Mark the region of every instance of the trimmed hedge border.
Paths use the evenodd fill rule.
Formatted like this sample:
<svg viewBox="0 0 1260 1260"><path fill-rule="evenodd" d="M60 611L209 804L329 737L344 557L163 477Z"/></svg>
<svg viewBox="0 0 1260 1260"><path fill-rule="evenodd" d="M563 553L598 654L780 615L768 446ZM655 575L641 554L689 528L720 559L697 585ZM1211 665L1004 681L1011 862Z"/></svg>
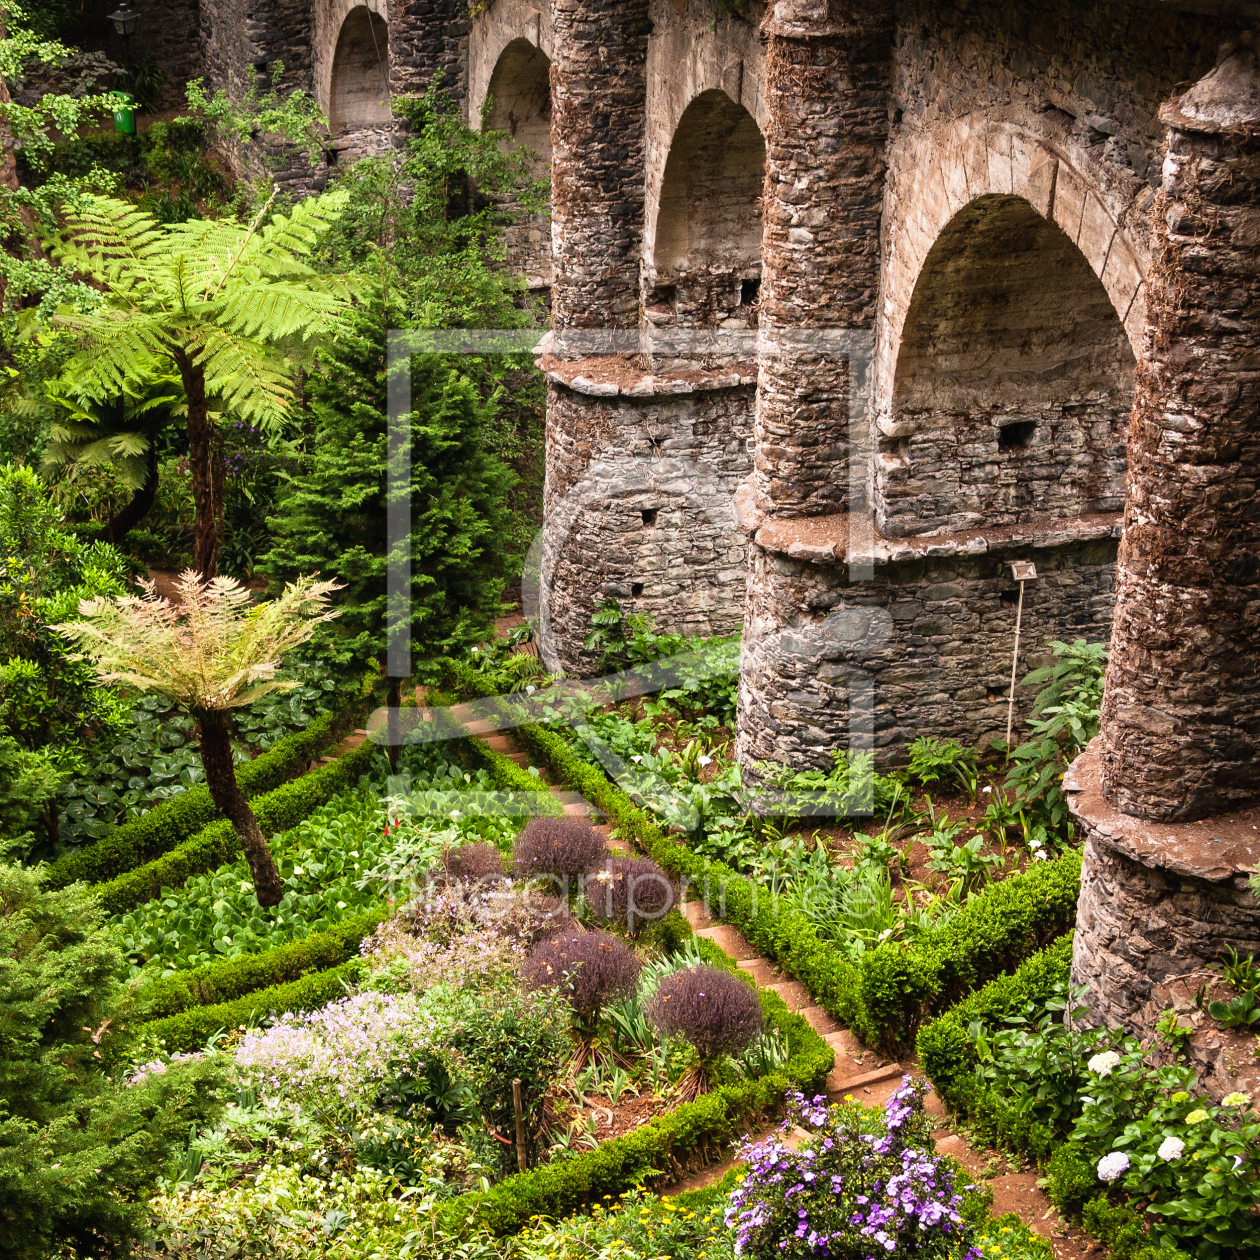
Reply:
<svg viewBox="0 0 1260 1260"><path fill-rule="evenodd" d="M202 1048L211 1036L223 1029L232 1029L272 1013L303 1012L317 1009L344 994L347 986L364 975L364 965L359 958L353 957L340 965L288 983L257 990L230 1001L207 1006L197 1006L172 1016L143 1023L134 1030L136 1035L157 1038L168 1052L190 1052Z"/></svg>
<svg viewBox="0 0 1260 1260"><path fill-rule="evenodd" d="M750 880L725 864L700 857L661 828L601 771L578 758L562 737L534 723L516 728L517 738L564 780L612 818L622 834L632 838L661 865L702 890L707 901L716 898L718 916L736 924L755 947L773 957L785 972L801 980L824 1010L848 1025L863 1041L894 1054L911 1045L922 1022L1016 965L1073 926L1079 889L1081 854L1074 850L993 885L920 943L884 943L853 964L821 937L809 919L779 910ZM488 678L452 661L457 688L488 699L495 693Z"/></svg>
<svg viewBox="0 0 1260 1260"><path fill-rule="evenodd" d="M1066 981L1070 973L1073 934L1069 932L1021 964L1013 974L996 978L920 1029L915 1047L924 1069L939 1097L952 1112L971 1118L992 1120L999 1113L998 1102L978 1081L974 1073L978 1060L969 1025L978 1021L991 1030L998 1027L1006 1016L1019 1013L1029 1002L1043 1002L1051 996L1056 985Z"/></svg>
<svg viewBox="0 0 1260 1260"><path fill-rule="evenodd" d="M49 865L45 874L46 887L58 889L80 880L92 884L105 883L174 849L221 817L203 783L155 806L139 818L118 827L94 843ZM366 698L358 694L338 711L323 714L305 729L289 735L266 752L236 769L237 783L248 798L273 791L292 778L328 746L340 739L351 722L360 719Z"/></svg>
<svg viewBox="0 0 1260 1260"><path fill-rule="evenodd" d="M111 914L124 913L160 895L163 888L179 887L190 877L208 872L239 857L241 850L233 825L226 820L215 821L159 858L96 887L100 905ZM356 784L380 750L368 740L336 761L250 801L262 831L269 836L297 825L321 805Z"/></svg>
<svg viewBox="0 0 1260 1260"><path fill-rule="evenodd" d="M149 1022L170 1017L199 1006L211 1006L230 1002L252 992L302 980L312 974L334 968L358 956L360 944L387 917L388 911L384 908L358 913L337 926L253 955L232 959L224 959L151 982L138 992L135 1017Z"/></svg>

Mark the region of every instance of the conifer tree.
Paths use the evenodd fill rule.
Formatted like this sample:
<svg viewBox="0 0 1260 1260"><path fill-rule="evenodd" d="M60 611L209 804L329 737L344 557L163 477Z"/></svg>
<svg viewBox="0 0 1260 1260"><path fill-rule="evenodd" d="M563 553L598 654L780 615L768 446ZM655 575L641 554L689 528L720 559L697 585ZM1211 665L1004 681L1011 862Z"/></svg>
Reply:
<svg viewBox="0 0 1260 1260"><path fill-rule="evenodd" d="M344 587L335 598L343 616L321 628L314 645L327 663L351 673L375 659L383 664L386 650L387 546L386 498L387 414L383 317L379 305L359 315L354 330L323 356L307 390L314 428L302 469L286 483L269 524L276 543L262 564L276 587L298 574L316 571ZM417 356L412 362L411 463L411 601L406 630L413 654L423 656L461 648L484 637L500 603L508 562L503 542L514 475L487 447L484 430L493 420L498 397L483 398L470 379L438 356Z"/></svg>

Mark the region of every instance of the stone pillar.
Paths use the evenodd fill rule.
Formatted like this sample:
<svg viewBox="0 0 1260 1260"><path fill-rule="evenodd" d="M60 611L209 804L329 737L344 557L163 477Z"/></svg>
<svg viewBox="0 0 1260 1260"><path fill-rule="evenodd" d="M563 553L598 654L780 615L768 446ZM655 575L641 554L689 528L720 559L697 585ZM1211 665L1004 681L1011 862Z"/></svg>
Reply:
<svg viewBox="0 0 1260 1260"><path fill-rule="evenodd" d="M636 329L639 321L639 273L644 211L646 106L645 64L649 23L647 0L553 0L554 58L552 69L552 206L553 268L552 309L556 357L574 359L617 348L617 342L565 336L569 330Z"/></svg>
<svg viewBox="0 0 1260 1260"><path fill-rule="evenodd" d="M795 332L874 329L880 262L879 242L889 120L894 5L878 0L779 0L762 25L768 40L766 75L769 111L761 296L762 359L759 372L753 490L757 509L767 516L808 516L840 512L849 507L850 362L838 356L805 349Z"/></svg>
<svg viewBox="0 0 1260 1260"><path fill-rule="evenodd" d="M1118 596L1102 732L1104 791L1126 815L1165 820L1197 818L1260 795L1260 240L1260 90L1253 51L1238 52L1160 112L1168 131L1163 187L1156 204L1143 356L1138 366L1129 442L1129 488L1118 568Z"/></svg>
<svg viewBox="0 0 1260 1260"><path fill-rule="evenodd" d="M1168 130L1163 186L1155 205L1153 261L1129 442L1130 480L1118 570L1118 598L1101 732L1063 781L1086 836L1072 981L1090 986L1091 1019L1149 1035L1163 1010L1187 1006L1225 946L1260 954L1260 907L1247 882L1260 864L1260 398L1260 82L1253 51L1237 52L1160 112ZM1198 1031L1189 1048L1214 1093L1232 1087L1208 1029Z"/></svg>
<svg viewBox="0 0 1260 1260"><path fill-rule="evenodd" d="M388 0L390 95L397 96L407 93L423 94L435 74L440 71L444 90L457 102L462 103L467 95L467 36L472 25L465 0Z"/></svg>
<svg viewBox="0 0 1260 1260"><path fill-rule="evenodd" d="M615 502L626 497L617 455L634 462L633 437L642 437L642 420L628 422L635 431L630 442L616 440L626 423L616 403L630 365L617 356L637 349L645 183L647 0L553 0L554 56L551 69L552 332L542 366L548 370L544 544L537 609L525 608L538 621L543 656L552 667L582 674L592 663L581 647L592 611L613 586L629 607L632 557L603 533ZM587 494L584 480L602 454L606 468L596 474L600 487Z"/></svg>

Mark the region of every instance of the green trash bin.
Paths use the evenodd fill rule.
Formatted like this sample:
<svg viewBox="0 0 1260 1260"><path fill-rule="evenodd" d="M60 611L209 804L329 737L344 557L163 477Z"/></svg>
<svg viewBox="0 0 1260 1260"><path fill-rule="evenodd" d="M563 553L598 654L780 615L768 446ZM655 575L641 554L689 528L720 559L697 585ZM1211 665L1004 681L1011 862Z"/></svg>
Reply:
<svg viewBox="0 0 1260 1260"><path fill-rule="evenodd" d="M130 93L116 90L109 93L114 100L114 117L116 132L126 134L135 134L136 129L135 122L134 97Z"/></svg>

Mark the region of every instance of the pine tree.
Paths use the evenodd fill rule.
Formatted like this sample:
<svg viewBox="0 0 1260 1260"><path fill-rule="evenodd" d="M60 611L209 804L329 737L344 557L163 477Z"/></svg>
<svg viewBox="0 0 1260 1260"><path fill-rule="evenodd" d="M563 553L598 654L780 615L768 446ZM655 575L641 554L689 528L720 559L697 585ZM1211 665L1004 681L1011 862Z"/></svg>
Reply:
<svg viewBox="0 0 1260 1260"><path fill-rule="evenodd" d="M345 587L334 598L343 616L322 627L314 644L324 661L347 671L361 671L372 659L383 665L387 644L386 406L384 321L379 306L360 314L355 329L324 356L307 390L315 426L303 468L282 488L275 516L268 520L276 543L262 565L276 587L297 574L317 572ZM498 607L511 561L503 542L508 523L507 498L517 478L488 448L483 436L499 402L496 393L484 399L471 381L439 356L417 356L412 362L411 465L411 597L407 631L413 656L422 657L459 649L485 636Z"/></svg>

